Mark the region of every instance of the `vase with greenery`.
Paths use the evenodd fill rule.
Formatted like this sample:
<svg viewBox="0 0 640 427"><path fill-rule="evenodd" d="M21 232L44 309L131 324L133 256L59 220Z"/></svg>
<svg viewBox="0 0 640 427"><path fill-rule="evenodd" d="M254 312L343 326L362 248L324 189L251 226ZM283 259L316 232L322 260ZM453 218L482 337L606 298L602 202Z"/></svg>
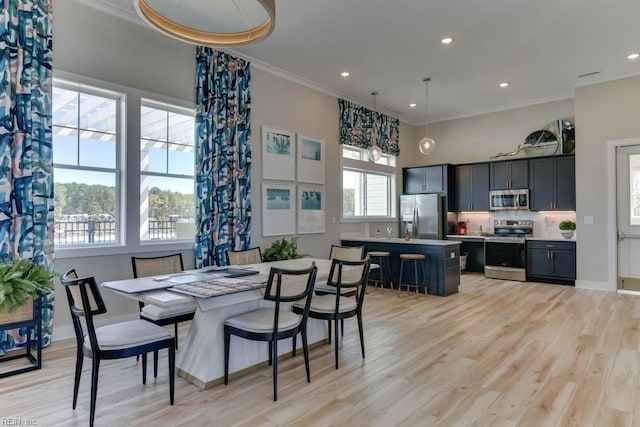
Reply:
<svg viewBox="0 0 640 427"><path fill-rule="evenodd" d="M34 264L32 260L28 259L15 259L7 261L0 261L0 313L13 313L20 307L37 297L39 292L48 292L52 291L54 286L53 279L55 274L47 269L43 264Z"/></svg>
<svg viewBox="0 0 640 427"><path fill-rule="evenodd" d="M574 221L570 220L564 220L559 224L559 228L563 237L566 239L571 239L573 236L576 228L576 224Z"/></svg>
<svg viewBox="0 0 640 427"><path fill-rule="evenodd" d="M284 237L280 240L274 241L263 253L263 259L265 262L272 261L277 261L301 258L305 256L304 254L298 254L297 238L293 237L288 241Z"/></svg>

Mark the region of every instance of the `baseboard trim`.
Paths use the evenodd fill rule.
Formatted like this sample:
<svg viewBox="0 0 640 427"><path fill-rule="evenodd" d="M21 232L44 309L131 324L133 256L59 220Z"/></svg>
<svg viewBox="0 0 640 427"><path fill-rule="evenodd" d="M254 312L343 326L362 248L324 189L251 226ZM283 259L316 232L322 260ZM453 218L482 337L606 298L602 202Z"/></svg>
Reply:
<svg viewBox="0 0 640 427"><path fill-rule="evenodd" d="M595 281L581 280L576 280L575 284L575 288L578 289L597 290L601 291L616 292L617 288L615 283Z"/></svg>

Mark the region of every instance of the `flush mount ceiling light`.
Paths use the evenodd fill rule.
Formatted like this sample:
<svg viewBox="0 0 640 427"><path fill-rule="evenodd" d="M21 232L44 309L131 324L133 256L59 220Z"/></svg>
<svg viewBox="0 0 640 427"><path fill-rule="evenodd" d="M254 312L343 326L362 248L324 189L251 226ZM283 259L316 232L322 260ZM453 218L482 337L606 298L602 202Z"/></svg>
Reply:
<svg viewBox="0 0 640 427"><path fill-rule="evenodd" d="M368 149L368 156L371 161L375 162L380 159L382 154L382 150L376 143L377 133L375 130L375 126L373 126L374 131L372 135L372 145ZM376 112L376 97L379 93L378 91L374 91L370 94L374 97L374 107L373 111Z"/></svg>
<svg viewBox="0 0 640 427"><path fill-rule="evenodd" d="M425 111L426 115L425 124L425 137L420 140L418 144L419 151L424 155L429 155L434 151L435 147L435 141L428 136L428 132L427 128L428 124L428 82L432 79L429 77L425 77L423 80L425 83L426 90L425 91L426 94L425 99Z"/></svg>
<svg viewBox="0 0 640 427"><path fill-rule="evenodd" d="M271 34L275 26L275 0L252 0L250 5L247 1L231 0L221 3L228 3L223 5L219 2L215 2L215 6L210 2L202 0L193 0L176 5L174 1L162 0L134 0L134 7L141 18L151 26L167 35L182 41L200 45L229 47L243 45L262 40ZM248 22L256 18L259 24L254 26L250 25L248 29L244 29ZM211 28L214 24L219 27L215 31ZM236 26L241 28L231 28Z"/></svg>

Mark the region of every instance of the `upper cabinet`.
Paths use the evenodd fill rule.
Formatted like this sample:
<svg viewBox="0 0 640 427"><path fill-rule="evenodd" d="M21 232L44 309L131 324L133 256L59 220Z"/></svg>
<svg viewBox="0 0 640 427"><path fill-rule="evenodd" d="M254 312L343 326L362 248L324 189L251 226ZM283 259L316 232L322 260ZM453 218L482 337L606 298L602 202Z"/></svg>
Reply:
<svg viewBox="0 0 640 427"><path fill-rule="evenodd" d="M455 174L453 199L454 201L454 211L460 212L465 211L489 211L489 163L480 163L478 164L455 166L454 170Z"/></svg>
<svg viewBox="0 0 640 427"><path fill-rule="evenodd" d="M407 168L403 168L403 194L418 194L425 193L448 192L448 183L449 175L448 170L450 165L437 165L430 166Z"/></svg>
<svg viewBox="0 0 640 427"><path fill-rule="evenodd" d="M513 161L505 161L490 163L490 190L522 189L526 189L529 185L528 164L528 160L515 160Z"/></svg>
<svg viewBox="0 0 640 427"><path fill-rule="evenodd" d="M561 156L563 157L539 158L529 160L530 182L530 209L534 211L548 210L567 211L573 211L576 209L575 192L575 156Z"/></svg>

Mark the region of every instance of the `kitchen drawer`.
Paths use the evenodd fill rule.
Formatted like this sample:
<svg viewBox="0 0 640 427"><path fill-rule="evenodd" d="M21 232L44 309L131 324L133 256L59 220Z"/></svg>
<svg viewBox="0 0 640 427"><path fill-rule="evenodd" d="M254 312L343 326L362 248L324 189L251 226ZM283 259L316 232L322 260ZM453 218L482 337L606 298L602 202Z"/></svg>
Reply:
<svg viewBox="0 0 640 427"><path fill-rule="evenodd" d="M547 241L543 240L527 240L527 247L531 249L556 250L564 250L575 251L575 241L557 241L551 240Z"/></svg>

